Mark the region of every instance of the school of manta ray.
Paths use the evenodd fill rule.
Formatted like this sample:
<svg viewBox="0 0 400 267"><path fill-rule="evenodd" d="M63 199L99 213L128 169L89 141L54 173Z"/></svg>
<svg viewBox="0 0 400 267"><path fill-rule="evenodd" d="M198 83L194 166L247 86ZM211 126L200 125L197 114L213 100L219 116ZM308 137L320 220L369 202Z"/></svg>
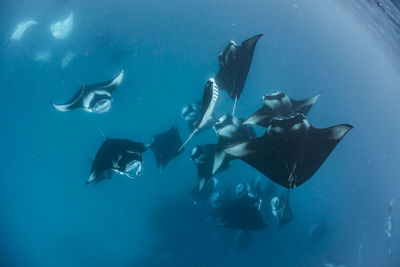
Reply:
<svg viewBox="0 0 400 267"><path fill-rule="evenodd" d="M209 201L212 208L211 218L223 227L237 230L236 240L245 240L251 231L269 228L277 231L294 219L290 204L289 191L304 183L314 175L342 139L353 127L349 124L341 124L326 128L316 128L307 121L307 114L321 95L308 96L304 99L298 100L293 99L283 92L268 94L261 97L260 108L246 118L234 117L250 69L256 46L263 34L259 34L244 41L239 45L233 41L229 42L218 58L219 70L217 74L206 82L203 90L202 99L195 103L187 105L182 109L181 116L187 122L191 135L182 141L176 124L164 132L154 135L151 143L106 137L95 155L87 182L95 184L112 177L114 173L131 178L139 177L144 170L142 154L150 149L154 154L157 166L161 172L170 161L182 153L187 146L202 132L213 128L218 138L217 144L194 145L190 154L190 159L197 168L198 185L193 189L193 195L198 199ZM67 112L79 109L94 113L103 113L109 110L113 101L112 93L122 84L125 73L123 69L116 76L107 81L93 84L82 84L70 100L63 103L50 102L57 111ZM248 183L240 183L231 191L216 191L217 180L216 175L228 169L235 159L240 159L260 172L260 176ZM213 112L220 96L220 90L226 91L233 101L233 108L220 118L216 118ZM266 130L260 137L252 127L261 127ZM282 186L287 190L278 191L275 184Z"/></svg>

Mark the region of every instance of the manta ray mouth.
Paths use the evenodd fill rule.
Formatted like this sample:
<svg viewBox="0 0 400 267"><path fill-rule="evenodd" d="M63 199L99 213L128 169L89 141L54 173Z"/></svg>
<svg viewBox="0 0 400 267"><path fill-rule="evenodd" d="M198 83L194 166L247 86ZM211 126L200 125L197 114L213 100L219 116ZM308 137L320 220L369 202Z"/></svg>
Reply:
<svg viewBox="0 0 400 267"><path fill-rule="evenodd" d="M277 92L267 95L265 95L263 96L263 100L281 100L284 96L285 98L286 94L282 92Z"/></svg>
<svg viewBox="0 0 400 267"><path fill-rule="evenodd" d="M125 173L126 173L130 176L139 176L141 175L143 170L143 166L141 161L133 160L126 165L125 169Z"/></svg>
<svg viewBox="0 0 400 267"><path fill-rule="evenodd" d="M98 113L104 113L108 111L110 109L111 105L111 100L109 99L102 99L95 103L92 109L93 112Z"/></svg>

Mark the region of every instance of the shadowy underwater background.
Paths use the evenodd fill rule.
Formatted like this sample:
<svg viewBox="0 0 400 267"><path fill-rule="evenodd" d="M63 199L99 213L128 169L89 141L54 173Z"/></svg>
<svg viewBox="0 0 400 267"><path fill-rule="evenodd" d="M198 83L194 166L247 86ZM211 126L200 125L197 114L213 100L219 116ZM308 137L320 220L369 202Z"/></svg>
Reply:
<svg viewBox="0 0 400 267"><path fill-rule="evenodd" d="M389 17L398 11L394 1L380 1L386 12L375 1L313 0L262 1L214 0L135 0L101 1L0 0L0 119L0 266L324 266L324 261L347 266L400 266L400 178L399 174L400 152L400 81L398 59L398 25ZM207 221L205 203L194 202L191 191L197 182L195 165L189 160L189 150L196 144L217 142L212 130L194 138L182 154L171 162L160 176L151 153L144 153L144 174L133 181L119 175L95 185L86 185L92 161L98 148L104 140L98 129L111 137L150 142L154 134L165 131L177 121L183 139L190 133L180 117L182 107L201 98L204 83L218 71L218 56L230 39L239 42L259 33L265 34L258 43L243 94L237 104L236 115L246 118L262 105L262 95L280 90L297 99L307 98L319 92L323 93L307 118L313 126L320 128L348 122L355 127L338 146L311 180L291 192L291 204L295 219L278 233L268 230L252 233L252 244L241 250L234 249L234 232ZM93 114L80 111L61 113L50 106L50 101L61 102L74 94L79 82L92 83L109 79L125 67L124 81L114 94L112 108L106 114ZM229 170L217 176L220 181L230 185L255 178L260 173L240 161L233 161ZM74 28L66 40L52 38L49 25L66 17L74 11ZM392 254L388 255L386 248L385 221L388 215L387 206L394 197ZM20 41L12 42L10 37L18 22L35 19L39 24L29 29ZM308 240L310 228L325 216L328 222L327 232L313 243ZM232 102L226 92L221 92L216 114L231 113ZM60 76L60 61L69 50L77 55ZM51 62L38 62L33 59L41 51L51 51Z"/></svg>

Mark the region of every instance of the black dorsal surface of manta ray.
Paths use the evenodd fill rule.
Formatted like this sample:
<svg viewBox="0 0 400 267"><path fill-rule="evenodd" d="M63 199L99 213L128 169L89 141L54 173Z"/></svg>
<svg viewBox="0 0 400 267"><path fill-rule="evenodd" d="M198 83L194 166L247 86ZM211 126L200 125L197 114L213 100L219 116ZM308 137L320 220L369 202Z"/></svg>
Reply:
<svg viewBox="0 0 400 267"><path fill-rule="evenodd" d="M205 186L213 176L229 168L229 161L225 159L220 165L220 166L216 172L213 172L215 158L217 147L217 145L213 144L209 144L205 145L199 145L195 146L192 150L190 159L196 164L199 183L198 191L202 191Z"/></svg>
<svg viewBox="0 0 400 267"><path fill-rule="evenodd" d="M106 139L98 150L92 165L90 176L87 183L96 182L100 181L103 173L107 171L113 171L131 178L141 175L143 168L143 162L142 153L146 151L147 147L142 143L124 139L116 139L106 138Z"/></svg>
<svg viewBox="0 0 400 267"><path fill-rule="evenodd" d="M267 226L260 212L260 199L251 197L247 194L246 194L226 204L223 210L221 221L221 225L226 228L234 229L239 230L261 230L266 228Z"/></svg>
<svg viewBox="0 0 400 267"><path fill-rule="evenodd" d="M196 122L195 128L185 142L179 149L180 151L198 131L207 125L212 114L219 95L219 90L213 78L210 78L207 82L204 89L203 94L201 109L200 116L197 123Z"/></svg>
<svg viewBox="0 0 400 267"><path fill-rule="evenodd" d="M234 41L230 41L223 52L219 55L219 65L220 69L215 78L217 84L220 89L227 91L231 98L235 100L233 111L233 115L234 113L237 99L239 99L243 90L250 67L253 57L255 48L257 41L261 38L262 34L260 34L246 40L239 46Z"/></svg>
<svg viewBox="0 0 400 267"><path fill-rule="evenodd" d="M282 92L277 92L272 94L263 96L263 106L247 119L242 124L255 124L267 128L272 118L279 116L285 117L289 115L295 113L301 113L306 116L313 105L318 99L321 94L318 94L310 98L303 100L294 100L288 97L288 95Z"/></svg>
<svg viewBox="0 0 400 267"><path fill-rule="evenodd" d="M106 112L110 109L112 100L112 94L121 83L123 79L124 73L124 68L120 73L110 80L109 81L93 84L82 85L72 98L64 104L56 104L51 102L52 106L59 111L69 111L78 109L82 109L88 112L98 113L102 113Z"/></svg>
<svg viewBox="0 0 400 267"><path fill-rule="evenodd" d="M160 171L161 172L164 167L174 158L178 155L184 151L182 150L178 151L182 144L177 125L173 125L169 130L160 134L155 135L152 143L149 147L154 154L156 159L156 163Z"/></svg>
<svg viewBox="0 0 400 267"><path fill-rule="evenodd" d="M276 183L287 188L293 188L300 185L312 177L337 145L352 127L350 124L343 124L323 129L317 129L310 125L303 114L297 113L284 118L278 117L272 119L270 125L263 136L229 147L224 150L230 156L241 159L262 173Z"/></svg>

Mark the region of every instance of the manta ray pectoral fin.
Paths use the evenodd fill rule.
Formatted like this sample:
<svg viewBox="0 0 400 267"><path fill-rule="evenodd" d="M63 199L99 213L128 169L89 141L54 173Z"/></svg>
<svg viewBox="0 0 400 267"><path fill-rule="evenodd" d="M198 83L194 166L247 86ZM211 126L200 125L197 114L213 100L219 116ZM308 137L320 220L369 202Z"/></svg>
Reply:
<svg viewBox="0 0 400 267"><path fill-rule="evenodd" d="M292 99L290 100L292 104L293 108L296 112L299 112L305 115L307 115L307 114L315 103L318 100L322 93L318 93L318 94L310 98L303 100L294 100Z"/></svg>
<svg viewBox="0 0 400 267"><path fill-rule="evenodd" d="M267 116L261 114L261 112L257 111L246 120L241 124L245 125L250 124L255 124L259 123L259 122L267 117Z"/></svg>
<svg viewBox="0 0 400 267"><path fill-rule="evenodd" d="M218 170L222 164L225 158L226 154L222 151L220 152L216 152L214 156L213 168L212 175L214 175Z"/></svg>
<svg viewBox="0 0 400 267"><path fill-rule="evenodd" d="M97 176L95 172L92 172L90 175L90 176L87 182L85 183L87 184L91 183L93 181L97 178Z"/></svg>
<svg viewBox="0 0 400 267"><path fill-rule="evenodd" d="M263 35L264 34L259 34L257 35L252 37L244 41L243 42L241 45L242 46L246 45L251 46L255 46L257 42Z"/></svg>
<svg viewBox="0 0 400 267"><path fill-rule="evenodd" d="M66 111L74 110L75 109L82 108L82 96L85 89L85 86L81 86L81 87L69 101L63 104L56 104L52 101L50 102L53 107L59 111L65 112Z"/></svg>
<svg viewBox="0 0 400 267"><path fill-rule="evenodd" d="M252 152L247 148L248 146L248 142L244 142L227 148L224 150L225 153L231 156L239 158L247 155Z"/></svg>
<svg viewBox="0 0 400 267"><path fill-rule="evenodd" d="M124 75L125 69L122 69L120 73L114 78L111 81L106 87L117 86L119 86L121 83L123 79Z"/></svg>
<svg viewBox="0 0 400 267"><path fill-rule="evenodd" d="M50 102L53 107L59 111L65 112L68 111L72 110L75 108L71 108L71 104L55 104L55 103L51 101L52 102Z"/></svg>
<svg viewBox="0 0 400 267"><path fill-rule="evenodd" d="M328 138L335 140L339 140L343 138L346 133L353 128L353 126L348 124L341 124L343 125L339 125L331 127L327 129L329 132Z"/></svg>

